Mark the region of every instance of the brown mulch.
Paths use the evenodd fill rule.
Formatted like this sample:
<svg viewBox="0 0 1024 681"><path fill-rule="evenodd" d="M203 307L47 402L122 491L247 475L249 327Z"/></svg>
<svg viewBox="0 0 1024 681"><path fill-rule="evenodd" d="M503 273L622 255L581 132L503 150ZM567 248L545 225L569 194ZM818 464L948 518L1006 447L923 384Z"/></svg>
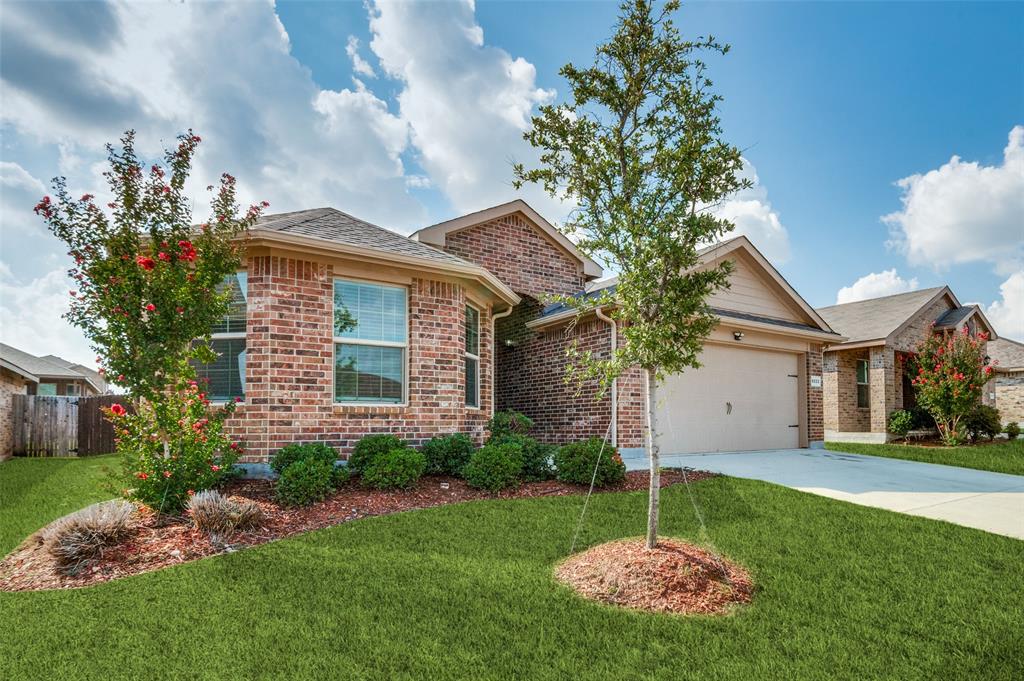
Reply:
<svg viewBox="0 0 1024 681"><path fill-rule="evenodd" d="M15 591L78 588L155 570L217 554L265 543L293 535L368 517L482 499L504 499L585 494L588 487L553 481L526 483L517 488L494 495L471 488L461 479L445 477L425 477L409 490L381 491L364 488L354 481L345 484L324 501L305 508L282 508L273 499L273 483L263 480L243 480L231 482L223 492L230 497L255 501L264 512L264 521L259 528L235 533L226 544L215 544L193 527L188 516L171 517L158 516L145 508L138 512L138 528L129 539L104 551L101 557L79 567L74 574L62 574L43 542L43 530L36 532L0 562L0 591ZM629 472L624 482L594 492L622 492L648 489L649 477L646 472ZM672 470L661 473L661 487L682 483L681 472ZM686 471L690 482L716 476L705 471Z"/></svg>
<svg viewBox="0 0 1024 681"><path fill-rule="evenodd" d="M586 598L627 608L658 612L684 614L726 614L738 605L751 602L754 581L745 569L698 546L671 539L661 539L653 550L646 550L644 539L628 539L601 544L567 559L556 568L556 577Z"/></svg>

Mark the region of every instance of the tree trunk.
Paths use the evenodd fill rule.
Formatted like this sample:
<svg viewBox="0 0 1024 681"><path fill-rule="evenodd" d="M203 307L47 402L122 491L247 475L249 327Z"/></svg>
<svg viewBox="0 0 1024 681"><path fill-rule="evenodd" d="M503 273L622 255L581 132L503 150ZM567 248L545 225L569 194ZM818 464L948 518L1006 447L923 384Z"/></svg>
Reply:
<svg viewBox="0 0 1024 681"><path fill-rule="evenodd" d="M654 549L657 543L660 488L660 471L656 413L657 385L656 371L648 368L645 372L645 393L648 421L646 444L649 454L650 473L648 523L646 541L646 549Z"/></svg>

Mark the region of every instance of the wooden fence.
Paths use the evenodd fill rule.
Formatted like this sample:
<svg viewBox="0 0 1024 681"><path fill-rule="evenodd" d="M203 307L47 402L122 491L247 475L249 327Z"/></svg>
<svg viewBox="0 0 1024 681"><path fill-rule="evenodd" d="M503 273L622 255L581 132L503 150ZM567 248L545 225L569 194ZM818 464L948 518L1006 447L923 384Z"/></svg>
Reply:
<svg viewBox="0 0 1024 681"><path fill-rule="evenodd" d="M94 455L112 452L114 448L114 429L99 409L117 402L126 403L125 397L113 395L89 397L63 397L28 395L13 395L11 403L13 430L13 451L15 455L42 457L58 457Z"/></svg>

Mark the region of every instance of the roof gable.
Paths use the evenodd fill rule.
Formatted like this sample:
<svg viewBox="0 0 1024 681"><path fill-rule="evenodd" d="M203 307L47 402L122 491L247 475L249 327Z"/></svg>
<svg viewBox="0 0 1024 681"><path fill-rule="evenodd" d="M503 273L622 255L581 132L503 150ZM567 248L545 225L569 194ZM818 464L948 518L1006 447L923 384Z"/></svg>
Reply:
<svg viewBox="0 0 1024 681"><path fill-rule="evenodd" d="M883 342L888 338L913 322L915 316L943 296L949 296L951 308L960 306L947 287L937 287L905 293L819 308L817 312L839 333L847 337L846 344L873 342Z"/></svg>

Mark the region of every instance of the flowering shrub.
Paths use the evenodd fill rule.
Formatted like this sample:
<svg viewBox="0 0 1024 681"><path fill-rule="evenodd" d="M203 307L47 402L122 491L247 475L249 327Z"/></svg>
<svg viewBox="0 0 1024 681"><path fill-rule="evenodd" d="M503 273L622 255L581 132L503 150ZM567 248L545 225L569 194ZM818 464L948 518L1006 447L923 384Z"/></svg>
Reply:
<svg viewBox="0 0 1024 681"><path fill-rule="evenodd" d="M918 403L925 408L934 419L941 438L946 445L961 445L967 439L967 432L962 423L965 417L974 410L980 401L983 388L993 372L993 367L985 361L984 343L988 339L984 332L972 337L965 326L961 332L942 335L930 333L919 346L916 361L916 375L912 380L916 393Z"/></svg>

